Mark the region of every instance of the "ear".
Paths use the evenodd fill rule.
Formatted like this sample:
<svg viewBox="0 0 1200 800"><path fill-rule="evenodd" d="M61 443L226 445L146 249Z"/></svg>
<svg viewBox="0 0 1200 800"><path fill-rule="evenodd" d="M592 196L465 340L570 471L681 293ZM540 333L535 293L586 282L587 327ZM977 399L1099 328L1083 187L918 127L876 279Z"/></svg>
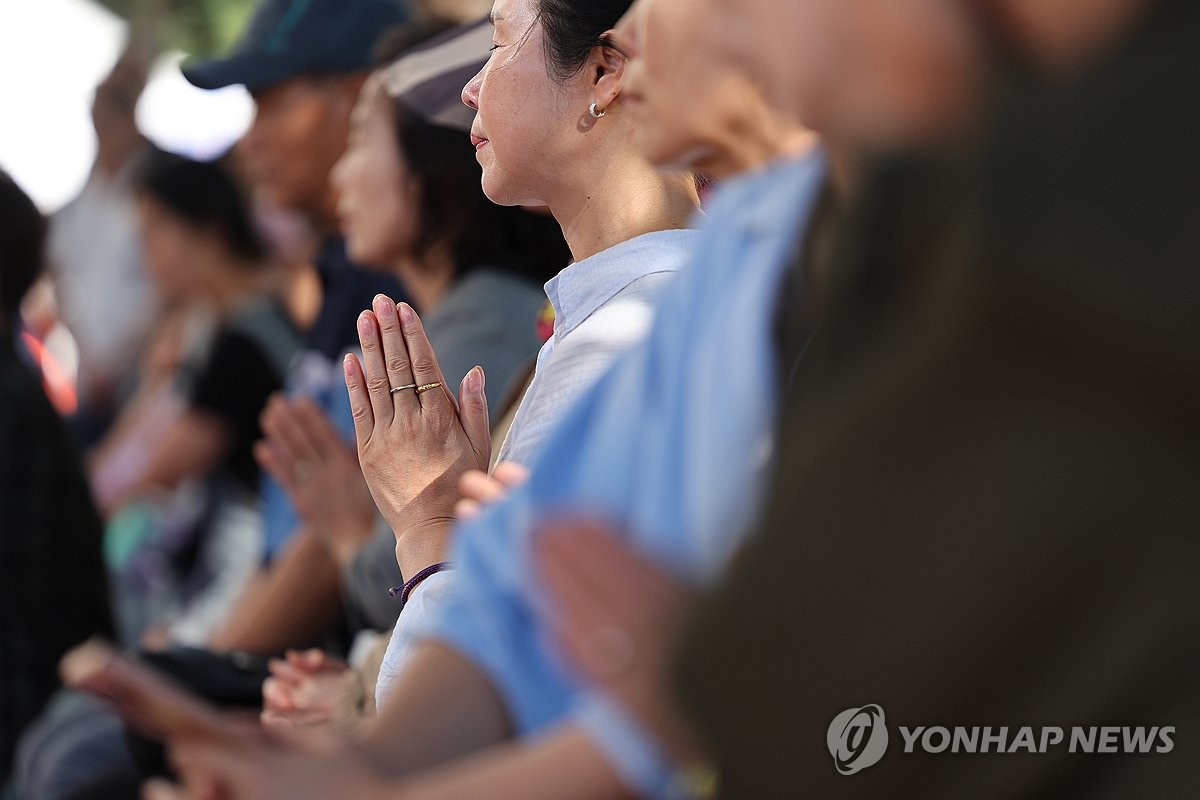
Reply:
<svg viewBox="0 0 1200 800"><path fill-rule="evenodd" d="M589 57L585 70L597 107L602 110L609 108L620 94L622 90L627 58L617 47L611 44L594 47ZM613 42L615 32L610 30L602 37L605 42Z"/></svg>

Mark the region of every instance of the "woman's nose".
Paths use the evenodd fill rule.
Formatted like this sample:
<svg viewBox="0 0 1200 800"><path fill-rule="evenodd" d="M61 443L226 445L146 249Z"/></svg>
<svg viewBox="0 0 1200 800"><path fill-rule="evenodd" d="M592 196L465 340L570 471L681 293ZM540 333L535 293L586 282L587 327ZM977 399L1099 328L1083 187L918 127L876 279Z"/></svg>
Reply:
<svg viewBox="0 0 1200 800"><path fill-rule="evenodd" d="M478 111L478 100L482 74L482 69L464 87L461 94L461 98L465 105L477 111Z"/></svg>

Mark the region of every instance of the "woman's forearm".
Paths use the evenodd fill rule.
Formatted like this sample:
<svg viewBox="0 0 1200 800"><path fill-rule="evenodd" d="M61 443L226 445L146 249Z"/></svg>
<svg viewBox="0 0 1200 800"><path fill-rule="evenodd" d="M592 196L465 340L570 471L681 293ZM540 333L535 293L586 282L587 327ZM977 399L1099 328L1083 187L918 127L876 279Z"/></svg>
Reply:
<svg viewBox="0 0 1200 800"><path fill-rule="evenodd" d="M396 683L378 717L355 747L380 775L397 779L439 766L458 758L504 742L512 734L503 704L487 676L473 664L449 647L435 643L422 643Z"/></svg>
<svg viewBox="0 0 1200 800"><path fill-rule="evenodd" d="M218 650L241 650L260 653L275 653L305 645L321 635L335 621L340 610L340 574L336 563L325 546L308 531L300 529L276 562L258 576L239 600L222 628L214 637L211 646Z"/></svg>

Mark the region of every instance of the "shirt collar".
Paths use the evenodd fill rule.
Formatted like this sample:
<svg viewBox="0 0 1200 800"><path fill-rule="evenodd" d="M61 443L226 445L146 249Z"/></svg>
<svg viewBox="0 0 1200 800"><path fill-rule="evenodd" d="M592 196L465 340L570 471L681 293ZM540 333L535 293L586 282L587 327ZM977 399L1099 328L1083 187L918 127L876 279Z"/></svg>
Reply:
<svg viewBox="0 0 1200 800"><path fill-rule="evenodd" d="M693 252L691 246L696 233L691 230L669 230L649 233L628 240L588 258L570 265L544 286L555 312L555 335L566 335L636 280L651 274L677 271Z"/></svg>

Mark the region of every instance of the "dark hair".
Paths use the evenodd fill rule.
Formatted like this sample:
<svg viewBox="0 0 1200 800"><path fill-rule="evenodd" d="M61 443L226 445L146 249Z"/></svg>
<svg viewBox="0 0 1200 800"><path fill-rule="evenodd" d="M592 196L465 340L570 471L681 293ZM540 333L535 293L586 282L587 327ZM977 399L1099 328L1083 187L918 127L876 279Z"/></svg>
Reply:
<svg viewBox="0 0 1200 800"><path fill-rule="evenodd" d="M543 27L547 63L558 78L565 80L579 73L592 49L599 46L613 46L604 34L615 26L632 5L632 0L538 0L538 15Z"/></svg>
<svg viewBox="0 0 1200 800"><path fill-rule="evenodd" d="M434 125L425 121L399 101L390 100L398 148L408 170L418 180L419 208L417 251L427 252L440 245L447 244L459 274L479 266L491 266L543 282L561 271L570 260L570 253L558 223L551 216L534 214L517 207L502 207L491 202L481 190L481 170L467 133Z"/></svg>
<svg viewBox="0 0 1200 800"><path fill-rule="evenodd" d="M0 318L15 317L25 296L40 274L42 268L47 226L46 220L26 193L4 171L0 169Z"/></svg>
<svg viewBox="0 0 1200 800"><path fill-rule="evenodd" d="M140 163L134 181L135 191L150 198L194 227L214 231L220 236L231 254L250 262L261 262L267 254L263 242L255 227L249 203L239 182L221 160L207 161L194 161L181 156L155 150L146 154Z"/></svg>

